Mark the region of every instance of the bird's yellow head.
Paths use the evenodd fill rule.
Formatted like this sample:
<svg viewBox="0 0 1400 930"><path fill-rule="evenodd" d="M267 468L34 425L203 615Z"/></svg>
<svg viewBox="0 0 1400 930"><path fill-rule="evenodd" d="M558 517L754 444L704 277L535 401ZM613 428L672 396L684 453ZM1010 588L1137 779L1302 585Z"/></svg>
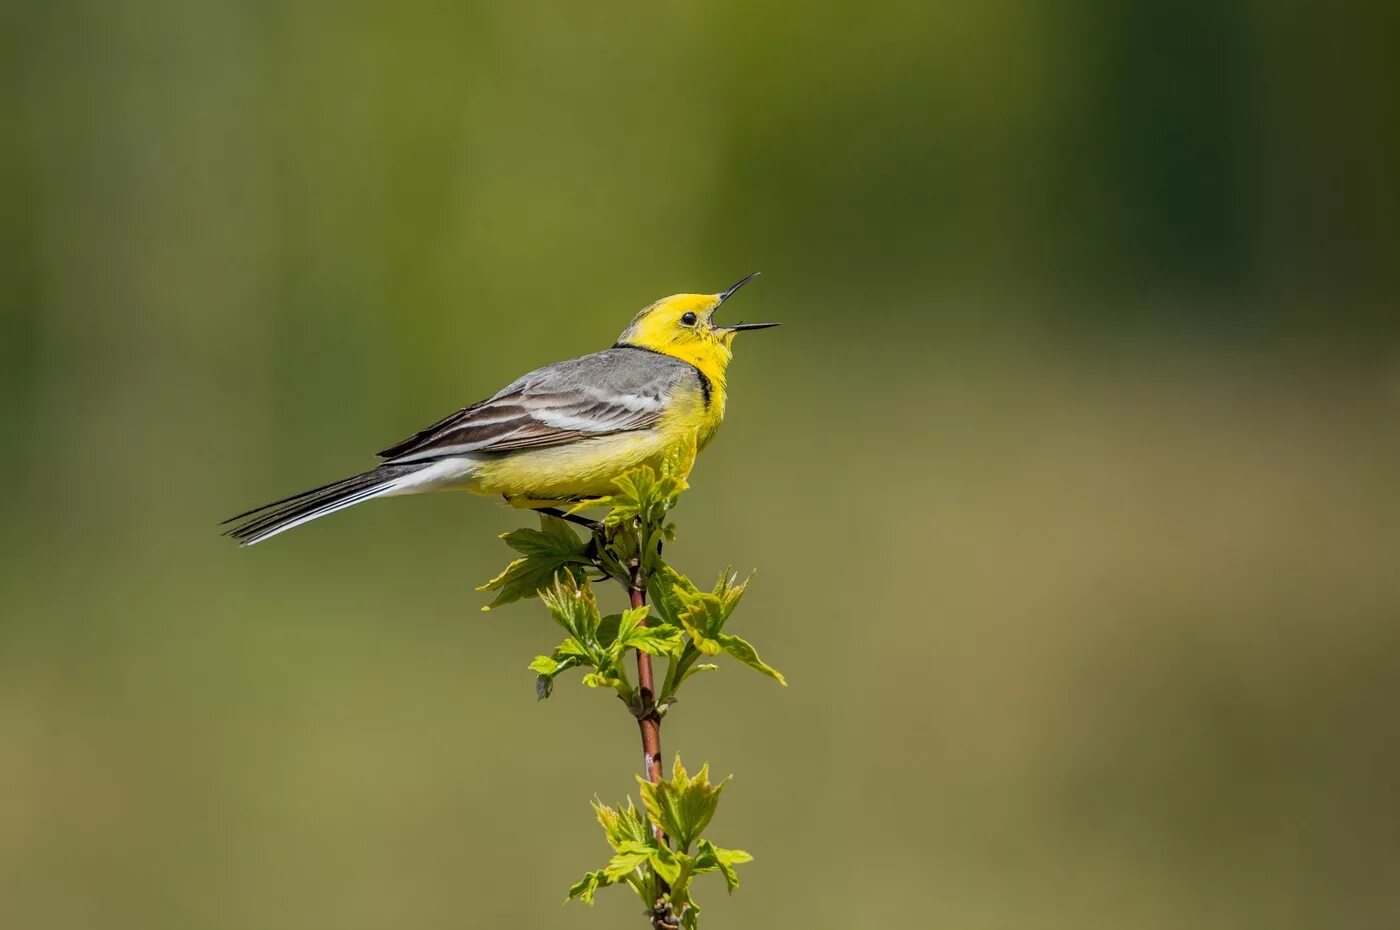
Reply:
<svg viewBox="0 0 1400 930"><path fill-rule="evenodd" d="M672 356L694 365L713 381L723 382L725 369L732 355L731 346L737 332L774 327L777 323L737 323L726 325L715 322L713 317L717 309L740 288L754 277L755 272L718 294L678 294L659 300L640 311L619 338L616 344L638 347Z"/></svg>

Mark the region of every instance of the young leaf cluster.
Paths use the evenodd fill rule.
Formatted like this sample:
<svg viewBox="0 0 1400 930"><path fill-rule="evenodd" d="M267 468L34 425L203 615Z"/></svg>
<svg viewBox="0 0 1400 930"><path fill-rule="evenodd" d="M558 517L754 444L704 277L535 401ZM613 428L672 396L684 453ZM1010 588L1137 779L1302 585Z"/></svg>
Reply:
<svg viewBox="0 0 1400 930"><path fill-rule="evenodd" d="M587 687L612 687L629 707L640 710L640 696L627 676L624 659L628 649L637 649L652 655L669 655L680 647L681 634L673 628L643 625L648 613L647 607L628 609L619 614L601 616L590 584L566 574L555 577L552 588L540 592L543 603L568 636L549 656L538 655L529 666L537 675L536 688L539 699L547 698L552 691L554 678L567 669L578 667L590 669L582 678Z"/></svg>
<svg viewBox="0 0 1400 930"><path fill-rule="evenodd" d="M619 614L602 616L588 580L567 572L557 575L549 587L539 592L543 603L568 636L550 655L537 656L529 667L537 673L536 690L541 700L551 695L556 676L575 667L589 669L582 682L589 687L612 687L627 704L640 714L646 711L625 670L624 657L631 648L668 661L664 682L654 699L655 708L663 714L675 701L680 686L697 672L716 669L715 664L701 660L724 653L785 685L784 675L760 659L756 650L745 638L725 632L726 624L742 597L748 581L737 583L731 574L722 575L712 590L705 591L661 561L647 584L656 614L643 607L628 609Z"/></svg>
<svg viewBox="0 0 1400 930"><path fill-rule="evenodd" d="M668 665L666 678L658 698L658 704L664 707L674 700L676 689L695 672L716 668L712 663L695 664L700 658L725 653L786 686L786 680L781 673L760 659L754 647L742 637L724 632L724 627L742 597L748 582L737 583L732 573L723 573L710 593L702 591L688 579L663 563L650 579L649 592L663 623L685 631L683 646Z"/></svg>
<svg viewBox="0 0 1400 930"><path fill-rule="evenodd" d="M650 825L628 798L624 806L612 808L595 801L593 807L614 855L603 869L587 873L570 889L568 897L591 904L598 889L617 884L628 884L649 909L665 894L684 928L697 928L700 909L691 892L691 881L696 875L720 872L730 893L739 886L735 866L752 860L747 851L720 847L700 836L712 818L727 780L711 785L707 765L690 777L677 754L671 777L654 784L638 777L643 803ZM675 844L675 849L660 840L651 823Z"/></svg>

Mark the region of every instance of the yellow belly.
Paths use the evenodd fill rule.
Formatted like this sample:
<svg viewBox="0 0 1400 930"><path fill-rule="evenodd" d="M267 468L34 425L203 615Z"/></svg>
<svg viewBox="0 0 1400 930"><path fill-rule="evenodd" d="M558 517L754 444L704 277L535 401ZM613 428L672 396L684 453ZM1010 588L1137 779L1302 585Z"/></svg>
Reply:
<svg viewBox="0 0 1400 930"><path fill-rule="evenodd" d="M669 438L659 431L647 431L583 440L559 446L514 452L481 462L468 489L478 493L538 502L562 501L606 495L614 490L613 479L628 470L646 464L658 470L667 452L683 435L678 433Z"/></svg>

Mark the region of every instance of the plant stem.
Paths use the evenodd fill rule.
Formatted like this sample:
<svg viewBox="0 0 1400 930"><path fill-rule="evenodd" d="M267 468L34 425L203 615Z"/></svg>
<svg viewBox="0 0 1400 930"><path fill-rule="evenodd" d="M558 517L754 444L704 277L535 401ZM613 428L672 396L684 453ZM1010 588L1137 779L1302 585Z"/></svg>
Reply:
<svg viewBox="0 0 1400 930"><path fill-rule="evenodd" d="M643 713L638 719L644 758L644 769L647 780L655 784L662 779L662 768L660 734L661 718L655 703L655 693L652 657L640 649L636 651L639 687ZM646 591L642 581L640 559L636 559L629 567L630 576L628 589L631 607L637 608L646 606Z"/></svg>
<svg viewBox="0 0 1400 930"><path fill-rule="evenodd" d="M645 777L652 784L658 783L662 777L660 733L661 718L655 702L655 696L652 657L644 651L636 649L639 689L643 712L638 721L643 751ZM669 891L667 884L657 875L660 894L650 915L653 930L675 930L679 926L673 915L671 907L664 897ZM628 589L630 605L634 609L646 606L646 591L642 573L641 559L639 555L630 562ZM658 823L653 823L652 828L659 843L665 845L669 841Z"/></svg>

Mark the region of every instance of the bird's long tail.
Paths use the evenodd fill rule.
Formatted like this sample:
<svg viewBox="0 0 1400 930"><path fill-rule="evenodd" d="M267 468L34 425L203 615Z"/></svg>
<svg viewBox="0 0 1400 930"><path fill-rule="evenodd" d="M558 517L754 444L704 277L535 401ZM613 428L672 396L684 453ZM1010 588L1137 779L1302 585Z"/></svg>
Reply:
<svg viewBox="0 0 1400 930"><path fill-rule="evenodd" d="M374 498L404 492L418 483L413 476L425 469L425 464L387 465L264 505L226 520L223 524L235 524L224 532L244 546L250 546L318 518Z"/></svg>

